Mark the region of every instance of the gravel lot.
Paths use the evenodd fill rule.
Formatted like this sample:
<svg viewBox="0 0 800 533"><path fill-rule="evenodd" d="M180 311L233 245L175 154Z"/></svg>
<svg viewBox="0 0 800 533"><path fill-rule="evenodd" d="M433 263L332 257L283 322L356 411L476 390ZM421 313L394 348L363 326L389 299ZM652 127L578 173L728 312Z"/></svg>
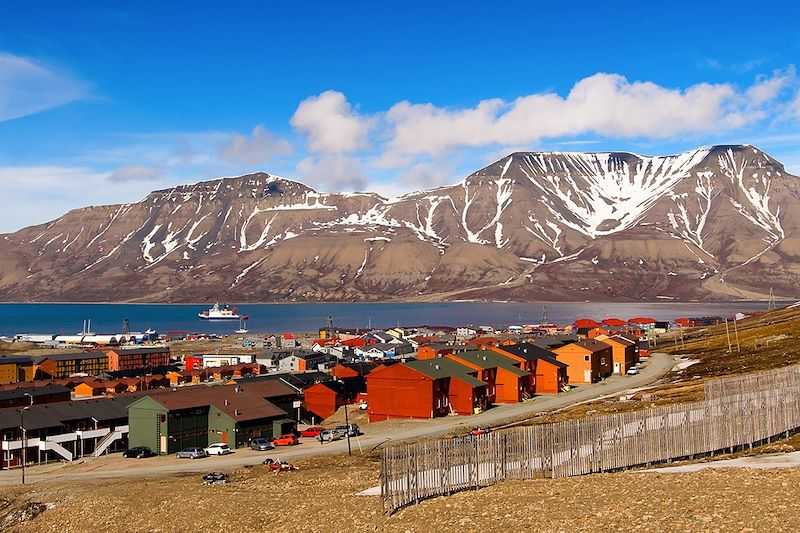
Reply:
<svg viewBox="0 0 800 533"><path fill-rule="evenodd" d="M226 485L203 487L197 474L171 474L142 479L54 481L29 488L9 487L0 498L0 530L18 532L84 532L88 530L129 532L282 531L381 531L420 532L479 531L483 532L536 531L794 531L800 514L796 488L800 482L800 468L773 470L725 469L675 474L626 472L556 480L510 481L485 489L429 500L386 518L379 498L354 495L377 483L378 463L370 458L335 456L300 460L300 471L275 476L262 466L229 471L232 481ZM31 501L52 506L34 518L17 519Z"/></svg>

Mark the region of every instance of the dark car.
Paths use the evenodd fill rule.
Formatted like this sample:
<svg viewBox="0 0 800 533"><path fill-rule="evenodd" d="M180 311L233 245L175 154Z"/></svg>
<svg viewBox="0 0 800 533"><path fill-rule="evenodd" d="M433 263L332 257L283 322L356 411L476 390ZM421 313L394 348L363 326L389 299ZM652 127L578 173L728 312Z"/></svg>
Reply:
<svg viewBox="0 0 800 533"><path fill-rule="evenodd" d="M260 451L264 451L274 449L275 447L272 442L265 438L255 438L250 441L250 446L252 450Z"/></svg>
<svg viewBox="0 0 800 533"><path fill-rule="evenodd" d="M135 458L139 459L149 457L155 455L149 447L142 446L140 447L134 447L127 450L122 453L124 458Z"/></svg>

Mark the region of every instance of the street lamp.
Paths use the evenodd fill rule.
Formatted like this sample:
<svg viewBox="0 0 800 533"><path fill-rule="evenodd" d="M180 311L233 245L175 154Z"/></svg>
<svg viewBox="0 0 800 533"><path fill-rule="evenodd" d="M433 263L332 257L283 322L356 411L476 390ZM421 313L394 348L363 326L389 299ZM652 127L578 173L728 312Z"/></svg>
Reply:
<svg viewBox="0 0 800 533"><path fill-rule="evenodd" d="M24 412L32 406L34 401L33 396L29 393L23 393L23 396L28 396L30 399L30 404L26 406L19 409L20 417L20 426L22 433L22 484L25 485L25 468L27 457L26 453L27 441L27 432L24 425Z"/></svg>

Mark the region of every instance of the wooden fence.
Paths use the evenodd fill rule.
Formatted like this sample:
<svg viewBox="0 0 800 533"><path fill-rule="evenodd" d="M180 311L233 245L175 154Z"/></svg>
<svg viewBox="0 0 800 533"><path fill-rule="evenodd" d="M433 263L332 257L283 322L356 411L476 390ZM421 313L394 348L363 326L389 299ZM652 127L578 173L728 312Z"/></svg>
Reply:
<svg viewBox="0 0 800 533"><path fill-rule="evenodd" d="M800 426L800 382L779 390L758 390L695 402L534 426L515 428L483 435L388 447L382 451L381 488L386 510L390 513L402 507L427 498L490 485L505 479L555 478L616 470L725 451L730 451L788 434Z"/></svg>
<svg viewBox="0 0 800 533"><path fill-rule="evenodd" d="M735 395L744 394L752 391L767 390L782 390L800 385L800 364L776 369L745 374L739 376L718 378L706 381L704 385L705 399L713 399Z"/></svg>

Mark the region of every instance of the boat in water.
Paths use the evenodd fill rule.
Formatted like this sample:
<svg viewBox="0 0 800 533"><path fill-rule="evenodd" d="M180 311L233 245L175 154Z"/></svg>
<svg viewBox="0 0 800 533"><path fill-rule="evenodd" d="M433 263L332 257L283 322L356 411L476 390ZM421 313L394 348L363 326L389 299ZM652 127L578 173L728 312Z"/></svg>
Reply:
<svg viewBox="0 0 800 533"><path fill-rule="evenodd" d="M227 305L220 307L219 303L215 303L214 306L209 309L205 310L198 314L199 318L207 320L245 320L249 317L246 315L239 314L237 308Z"/></svg>
<svg viewBox="0 0 800 533"><path fill-rule="evenodd" d="M235 330L234 333L239 334L245 334L249 331L246 326L245 322L247 319L247 317L241 317L239 321L239 329Z"/></svg>

